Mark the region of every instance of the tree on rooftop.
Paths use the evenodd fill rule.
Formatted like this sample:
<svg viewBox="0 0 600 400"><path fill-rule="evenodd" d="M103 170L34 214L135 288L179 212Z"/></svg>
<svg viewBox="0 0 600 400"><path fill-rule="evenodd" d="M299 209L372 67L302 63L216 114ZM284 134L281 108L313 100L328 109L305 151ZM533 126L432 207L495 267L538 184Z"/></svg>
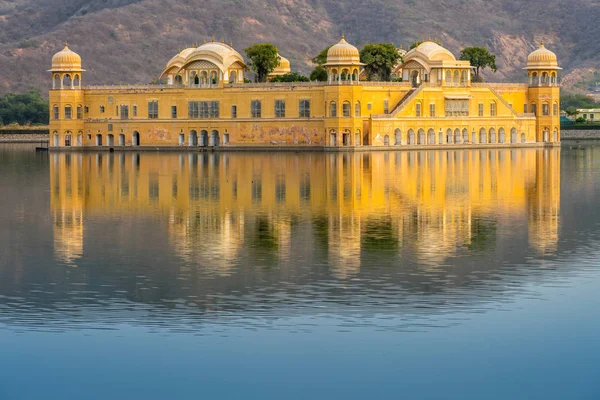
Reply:
<svg viewBox="0 0 600 400"><path fill-rule="evenodd" d="M309 77L311 81L326 81L328 80L328 76L327 72L325 68L321 66L316 66L312 72L311 72Z"/></svg>
<svg viewBox="0 0 600 400"><path fill-rule="evenodd" d="M496 60L496 56L492 54L484 47L468 47L461 51L460 59L470 61L471 66L475 68L475 73L472 79L475 82L481 82L480 72L484 69L489 67L493 72L497 72Z"/></svg>
<svg viewBox="0 0 600 400"><path fill-rule="evenodd" d="M332 45L325 47L317 56L316 56L311 59L312 62L318 66L323 66L327 61L327 54Z"/></svg>
<svg viewBox="0 0 600 400"><path fill-rule="evenodd" d="M301 75L295 72L290 72L285 74L276 76L271 79L271 82L308 82L309 80L310 79L305 76Z"/></svg>
<svg viewBox="0 0 600 400"><path fill-rule="evenodd" d="M381 43L377 44L366 44L360 53L361 62L366 64L365 68L368 80L372 80L389 81L391 76L392 69L402 58L397 48L393 44L387 43Z"/></svg>
<svg viewBox="0 0 600 400"><path fill-rule="evenodd" d="M255 81L260 82L265 82L268 74L272 72L278 66L280 59L278 55L278 50L275 45L268 43L263 43L259 44L255 44L243 50L249 60L249 65L248 65L255 75Z"/></svg>

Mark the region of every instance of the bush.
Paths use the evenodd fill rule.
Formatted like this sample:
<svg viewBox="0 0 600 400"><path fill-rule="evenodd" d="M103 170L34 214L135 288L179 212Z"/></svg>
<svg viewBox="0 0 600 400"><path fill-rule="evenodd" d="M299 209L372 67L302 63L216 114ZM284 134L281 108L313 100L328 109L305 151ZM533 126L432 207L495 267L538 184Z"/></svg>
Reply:
<svg viewBox="0 0 600 400"><path fill-rule="evenodd" d="M8 125L16 123L20 125L47 125L49 122L49 106L47 101L43 99L37 91L28 91L30 92L20 94L8 93L0 98L0 124Z"/></svg>

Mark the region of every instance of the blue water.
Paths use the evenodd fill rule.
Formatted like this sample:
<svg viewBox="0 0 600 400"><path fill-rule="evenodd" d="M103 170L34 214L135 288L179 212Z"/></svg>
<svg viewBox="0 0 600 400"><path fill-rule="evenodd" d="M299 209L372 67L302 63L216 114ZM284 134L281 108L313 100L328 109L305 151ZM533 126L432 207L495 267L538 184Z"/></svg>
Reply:
<svg viewBox="0 0 600 400"><path fill-rule="evenodd" d="M355 206L315 203L298 206L289 196L295 190L288 182L286 202L267 203L268 177L262 175L263 204L245 203L238 187L238 203L230 199L221 182L220 197L181 205L179 197L164 203L150 179L150 189L138 190L151 198L116 201L87 187L105 184L104 193L117 192L108 175L101 179L89 170L68 172L64 181L64 158L32 154L26 146L0 147L1 186L7 198L0 214L0 399L112 399L265 398L566 399L600 399L600 261L600 218L595 211L599 199L600 155L594 147L556 149L551 156L532 149L511 160L501 155L489 156L490 164L470 166L486 172L511 172L513 182L521 179L515 171L527 169L523 186L499 193L493 202L485 192L454 204L452 194L475 184L471 178L447 183L444 201L422 194L421 201L413 201L407 188L402 204L380 209L377 201ZM143 160L162 165L160 175L171 177L169 158L181 169L177 155L142 155L138 177L153 173ZM444 156L435 160L435 174L460 166ZM208 165L248 163L235 157L206 160ZM212 170L200 179L230 181L232 176ZM329 181L344 182L349 175L332 171ZM295 155L286 155L285 165L304 162ZM74 180L90 178L79 195ZM446 222L468 208L469 218ZM446 210L443 225L436 217L439 206ZM74 186L70 196L61 196L63 185ZM311 196L318 197L318 181L312 181ZM264 165L271 165L270 155L257 155ZM80 215L84 223L74 222L63 215ZM379 155L373 155L368 164L375 169ZM396 218L405 214L412 216L400 224ZM216 223L226 213L227 225ZM177 222L183 215L184 235ZM191 229L194 218L202 223ZM371 200L380 194L373 188Z"/></svg>

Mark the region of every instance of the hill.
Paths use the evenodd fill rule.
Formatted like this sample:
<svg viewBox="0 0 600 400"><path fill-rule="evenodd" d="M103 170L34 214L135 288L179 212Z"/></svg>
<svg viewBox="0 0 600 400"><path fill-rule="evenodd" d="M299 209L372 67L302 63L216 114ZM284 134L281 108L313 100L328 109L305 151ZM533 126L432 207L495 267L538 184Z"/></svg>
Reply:
<svg viewBox="0 0 600 400"><path fill-rule="evenodd" d="M523 68L528 53L542 40L557 53L566 75L563 81L575 89L582 76L591 81L600 64L600 42L593 40L598 34L597 22L600 18L600 4L595 0L535 0L524 2L520 0L445 0L434 2L420 2L416 0L336 0L170 0L13 0L0 3L0 93L33 89L45 90L50 86L49 69L52 55L68 41L70 47L81 55L87 72L84 84L150 83L160 72L166 63L179 49L215 36L218 41L223 37L241 52L251 43L267 41L277 45L282 55L290 59L293 69L305 73L310 70L310 59L324 47L337 41L343 31L347 39L359 47L365 43L386 41L407 47L414 41L429 37L436 38L457 55L463 46L486 45L498 58L498 74L488 74L488 80L524 80Z"/></svg>

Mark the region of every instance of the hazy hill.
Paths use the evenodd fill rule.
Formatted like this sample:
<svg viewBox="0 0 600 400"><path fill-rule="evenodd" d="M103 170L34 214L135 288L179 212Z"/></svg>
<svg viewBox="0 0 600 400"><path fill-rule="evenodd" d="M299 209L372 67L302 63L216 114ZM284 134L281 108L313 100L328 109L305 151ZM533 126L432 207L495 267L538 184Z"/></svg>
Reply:
<svg viewBox="0 0 600 400"><path fill-rule="evenodd" d="M522 69L528 54L542 38L550 49L556 52L567 76L564 82L574 85L581 74L592 77L592 69L600 67L600 43L595 39L599 36L600 4L597 0L533 0L525 2L521 0L444 0L433 2L409 0L148 0L8 0L0 2L0 92L34 89L46 90L50 84L48 73L52 55L62 48L65 41L83 57L84 66L88 71L83 82L89 84L149 82L160 73L165 64L179 49L212 37L230 42L240 51L253 42L269 41L277 45L281 53L292 61L292 68L306 74L310 69L310 58L327 45L336 42L343 31L352 43L359 45L369 42L388 41L406 47L415 40L431 36L456 53L463 47L473 45L487 45L498 57L500 72L488 76L489 80L524 79Z"/></svg>

